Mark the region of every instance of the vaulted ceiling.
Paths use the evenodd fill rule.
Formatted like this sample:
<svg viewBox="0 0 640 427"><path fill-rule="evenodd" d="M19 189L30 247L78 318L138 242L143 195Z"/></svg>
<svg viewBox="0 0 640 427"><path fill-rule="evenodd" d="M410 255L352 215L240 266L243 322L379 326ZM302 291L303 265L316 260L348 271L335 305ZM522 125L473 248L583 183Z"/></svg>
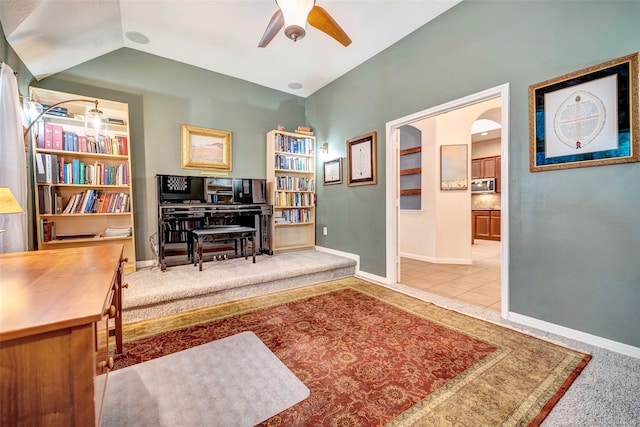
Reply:
<svg viewBox="0 0 640 427"><path fill-rule="evenodd" d="M295 42L287 38L282 31L264 48L256 47L278 5L272 0L0 0L0 19L7 41L33 75L39 80L123 47L135 49L304 97L308 96L393 44L455 5L462 0L317 0L316 4L324 8L351 38L352 43L345 47L323 32L308 25L305 38Z"/></svg>

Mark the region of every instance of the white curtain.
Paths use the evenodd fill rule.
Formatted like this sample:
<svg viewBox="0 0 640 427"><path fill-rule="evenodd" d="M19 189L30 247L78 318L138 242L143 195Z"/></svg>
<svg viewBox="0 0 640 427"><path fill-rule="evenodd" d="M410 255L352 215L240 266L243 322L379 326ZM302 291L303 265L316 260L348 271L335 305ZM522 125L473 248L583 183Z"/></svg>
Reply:
<svg viewBox="0 0 640 427"><path fill-rule="evenodd" d="M8 65L0 62L0 186L9 187L24 212L19 214L0 214L0 230L6 230L0 233L0 253L26 251L28 235L27 230L27 180L26 157L23 139L21 113L19 94L16 76Z"/></svg>

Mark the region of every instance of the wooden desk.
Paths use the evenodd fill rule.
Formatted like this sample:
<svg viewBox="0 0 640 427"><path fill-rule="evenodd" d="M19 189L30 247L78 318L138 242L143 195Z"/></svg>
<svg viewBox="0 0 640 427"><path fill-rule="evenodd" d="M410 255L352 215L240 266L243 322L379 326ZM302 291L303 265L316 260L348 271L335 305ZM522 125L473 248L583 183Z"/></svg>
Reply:
<svg viewBox="0 0 640 427"><path fill-rule="evenodd" d="M99 425L108 371L113 365L113 352L122 352L122 296L123 245L115 245L0 254L0 402L0 425L26 425L81 426Z"/></svg>

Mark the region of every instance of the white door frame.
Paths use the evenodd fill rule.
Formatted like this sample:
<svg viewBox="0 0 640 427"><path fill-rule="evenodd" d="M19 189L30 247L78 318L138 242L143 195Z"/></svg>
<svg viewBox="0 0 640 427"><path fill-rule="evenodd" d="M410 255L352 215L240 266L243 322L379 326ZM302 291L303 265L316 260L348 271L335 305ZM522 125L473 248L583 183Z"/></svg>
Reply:
<svg viewBox="0 0 640 427"><path fill-rule="evenodd" d="M397 285L399 276L399 189L399 177L397 157L400 149L397 136L398 129L403 126L421 120L497 97L501 97L501 192L501 317L506 318L509 310L509 167L509 83L501 85L434 107L386 123L386 255L386 282Z"/></svg>

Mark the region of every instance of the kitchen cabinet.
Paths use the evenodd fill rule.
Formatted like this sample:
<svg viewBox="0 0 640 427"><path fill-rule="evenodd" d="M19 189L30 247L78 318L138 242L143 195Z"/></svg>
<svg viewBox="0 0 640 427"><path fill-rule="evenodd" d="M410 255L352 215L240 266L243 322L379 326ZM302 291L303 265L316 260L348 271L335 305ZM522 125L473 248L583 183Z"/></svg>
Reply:
<svg viewBox="0 0 640 427"><path fill-rule="evenodd" d="M488 157L472 159L471 164L471 179L492 178L496 178L496 192L500 193L501 164L501 156L491 156L493 157Z"/></svg>
<svg viewBox="0 0 640 427"><path fill-rule="evenodd" d="M501 210L472 210L472 229L473 239L496 240L500 241L501 233L500 227L501 215Z"/></svg>

